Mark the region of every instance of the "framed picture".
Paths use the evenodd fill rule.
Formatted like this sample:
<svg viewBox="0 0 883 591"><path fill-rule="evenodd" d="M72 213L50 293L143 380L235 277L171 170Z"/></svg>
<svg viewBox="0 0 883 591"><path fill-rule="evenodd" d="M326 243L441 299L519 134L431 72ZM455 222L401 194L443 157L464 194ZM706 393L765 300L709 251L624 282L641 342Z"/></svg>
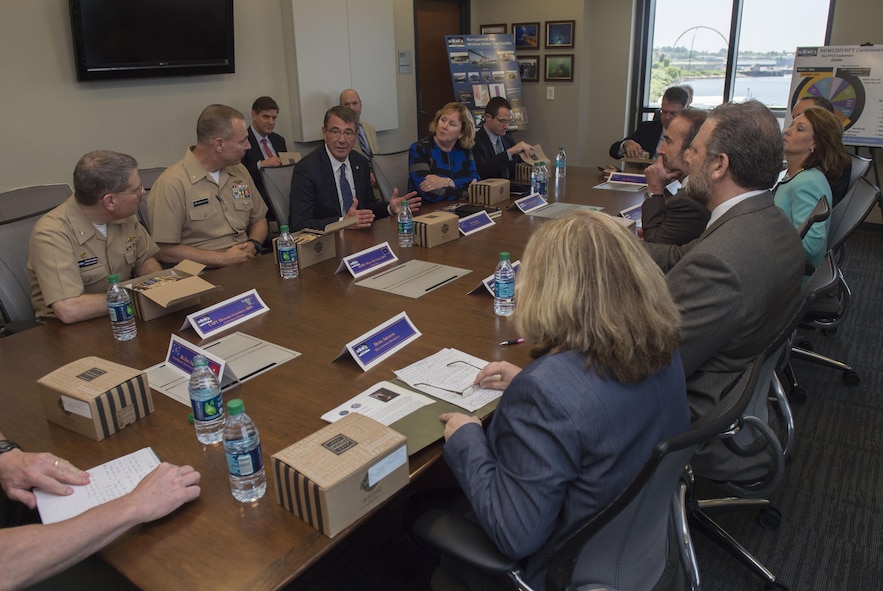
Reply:
<svg viewBox="0 0 883 591"><path fill-rule="evenodd" d="M522 82L539 82L539 56L535 55L524 55L517 58L520 77Z"/></svg>
<svg viewBox="0 0 883 591"><path fill-rule="evenodd" d="M546 43L545 47L548 49L565 48L574 48L574 32L575 20L568 21L550 21L546 22Z"/></svg>
<svg viewBox="0 0 883 591"><path fill-rule="evenodd" d="M516 49L539 49L540 45L540 38L539 33L540 25L538 21L533 23L513 23L513 32L515 39L515 45Z"/></svg>
<svg viewBox="0 0 883 591"><path fill-rule="evenodd" d="M574 54L569 54L565 55L545 55L545 66L544 81L573 81L573 74Z"/></svg>
<svg viewBox="0 0 883 591"><path fill-rule="evenodd" d="M480 25L480 34L506 34L508 31L508 24L488 24L486 25Z"/></svg>

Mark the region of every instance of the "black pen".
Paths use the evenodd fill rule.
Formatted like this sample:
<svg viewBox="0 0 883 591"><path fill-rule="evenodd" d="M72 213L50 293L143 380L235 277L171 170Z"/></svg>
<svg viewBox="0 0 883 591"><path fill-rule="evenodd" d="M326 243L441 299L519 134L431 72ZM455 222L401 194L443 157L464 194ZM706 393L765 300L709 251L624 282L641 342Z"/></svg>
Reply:
<svg viewBox="0 0 883 591"><path fill-rule="evenodd" d="M429 287L424 290L426 292L430 291L448 282L457 278L459 276L454 276L450 277L434 285Z"/></svg>
<svg viewBox="0 0 883 591"><path fill-rule="evenodd" d="M524 338L518 338L516 339L506 340L499 343L499 345L504 346L520 344L524 342Z"/></svg>

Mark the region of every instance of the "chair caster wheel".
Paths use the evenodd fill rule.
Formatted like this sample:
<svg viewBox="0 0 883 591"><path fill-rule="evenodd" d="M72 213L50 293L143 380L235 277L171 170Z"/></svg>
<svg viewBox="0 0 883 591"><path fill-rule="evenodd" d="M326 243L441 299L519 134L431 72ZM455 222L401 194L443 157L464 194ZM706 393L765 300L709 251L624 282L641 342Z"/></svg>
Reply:
<svg viewBox="0 0 883 591"><path fill-rule="evenodd" d="M766 582L765 585L765 591L787 591L790 589L782 583L778 582Z"/></svg>
<svg viewBox="0 0 883 591"><path fill-rule="evenodd" d="M802 404L806 402L807 398L806 392L802 388L798 387L797 388L793 388L788 396L788 400L792 403L797 404Z"/></svg>
<svg viewBox="0 0 883 591"><path fill-rule="evenodd" d="M858 373L852 370L844 372L842 378L845 385L852 387L859 385L861 383L861 379Z"/></svg>
<svg viewBox="0 0 883 591"><path fill-rule="evenodd" d="M758 524L765 529L770 530L775 530L779 528L781 524L781 513L776 507L769 507L762 510L758 516L757 521Z"/></svg>

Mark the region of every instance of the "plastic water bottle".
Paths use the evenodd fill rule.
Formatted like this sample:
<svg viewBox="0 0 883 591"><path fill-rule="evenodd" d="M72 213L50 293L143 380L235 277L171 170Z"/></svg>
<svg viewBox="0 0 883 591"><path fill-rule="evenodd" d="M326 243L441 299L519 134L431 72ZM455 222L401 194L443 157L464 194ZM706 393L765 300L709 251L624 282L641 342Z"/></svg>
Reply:
<svg viewBox="0 0 883 591"><path fill-rule="evenodd" d="M407 200L403 200L401 209L397 216L398 236L398 246L404 248L408 248L413 246L413 215L409 208Z"/></svg>
<svg viewBox="0 0 883 591"><path fill-rule="evenodd" d="M127 291L119 285L119 275L112 274L107 277L109 283L107 291L106 299L114 337L119 341L126 341L134 338L137 334L137 329L130 297Z"/></svg>
<svg viewBox="0 0 883 591"><path fill-rule="evenodd" d="M277 239L276 246L280 276L284 279L298 278L298 262L296 246L293 238L289 231L289 225L282 225L280 228L281 234Z"/></svg>
<svg viewBox="0 0 883 591"><path fill-rule="evenodd" d="M494 273L495 282L494 297L494 311L497 316L508 316L513 313L515 306L515 272L510 261L510 254L507 252L501 252L499 261Z"/></svg>
<svg viewBox="0 0 883 591"><path fill-rule="evenodd" d="M537 186L536 190L544 199L548 199L548 170L545 162L542 161L537 163Z"/></svg>
<svg viewBox="0 0 883 591"><path fill-rule="evenodd" d="M210 445L218 443L222 440L224 433L224 424L225 416L220 386L217 378L210 368L207 358L202 355L196 355L193 360L193 370L191 374L188 389L192 408L197 439L204 444Z"/></svg>
<svg viewBox="0 0 883 591"><path fill-rule="evenodd" d="M531 171L530 179L531 189L531 193L539 193L537 186L537 181L539 162L533 164Z"/></svg>
<svg viewBox="0 0 883 591"><path fill-rule="evenodd" d="M233 399L227 402L227 419L223 431L224 447L233 497L242 502L253 502L261 498L266 492L267 482L263 463L259 433L254 423L244 412L244 402L240 399Z"/></svg>
<svg viewBox="0 0 883 591"><path fill-rule="evenodd" d="M563 147L559 147L559 150L556 156L556 178L562 178L566 177L566 153Z"/></svg>

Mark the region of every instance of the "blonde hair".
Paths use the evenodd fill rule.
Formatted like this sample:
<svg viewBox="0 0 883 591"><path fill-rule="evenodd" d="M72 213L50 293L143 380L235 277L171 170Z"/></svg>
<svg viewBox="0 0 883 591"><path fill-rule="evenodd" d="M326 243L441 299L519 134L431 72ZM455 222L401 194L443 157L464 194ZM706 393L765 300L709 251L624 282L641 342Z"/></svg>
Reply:
<svg viewBox="0 0 883 591"><path fill-rule="evenodd" d="M447 114L455 112L459 115L463 131L463 135L459 140L459 145L464 149L469 150L474 146L475 140L475 128L471 113L463 104L455 102L449 102L436 112L432 122L429 125L428 129L431 135L434 135L437 129L439 119L443 114Z"/></svg>
<svg viewBox="0 0 883 591"><path fill-rule="evenodd" d="M535 358L545 354L571 350L586 354L586 367L592 367L601 375L623 383L640 382L669 365L679 341L680 316L670 294L663 274L636 238L611 217L601 213L585 211L543 224L529 239L516 283L516 307L514 319L519 334L531 345L531 355Z"/></svg>

